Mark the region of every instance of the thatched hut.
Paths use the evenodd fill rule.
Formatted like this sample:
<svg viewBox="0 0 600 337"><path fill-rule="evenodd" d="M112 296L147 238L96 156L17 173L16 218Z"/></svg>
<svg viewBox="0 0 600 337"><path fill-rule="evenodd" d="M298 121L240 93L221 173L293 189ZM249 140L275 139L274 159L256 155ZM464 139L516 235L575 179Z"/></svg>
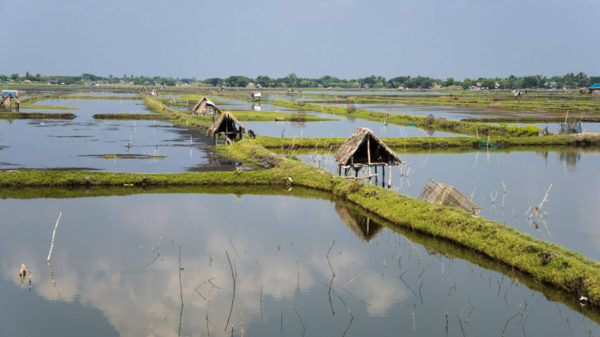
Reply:
<svg viewBox="0 0 600 337"><path fill-rule="evenodd" d="M429 179L422 191L418 197L419 200L434 204L450 206L461 208L469 212L476 214L481 210L481 208L462 194L453 186L438 182L433 179Z"/></svg>
<svg viewBox="0 0 600 337"><path fill-rule="evenodd" d="M340 217L355 234L358 238L365 242L369 241L374 237L381 231L382 227L381 225L373 221L367 216L365 216L347 208L339 205L335 205L335 210Z"/></svg>
<svg viewBox="0 0 600 337"><path fill-rule="evenodd" d="M204 97L196 103L193 107L192 110L192 114L200 115L200 114L205 116L209 114L213 114L214 113L216 117L216 115L221 113L220 109L211 101L206 97Z"/></svg>
<svg viewBox="0 0 600 337"><path fill-rule="evenodd" d="M17 111L19 111L20 103L20 101L15 97L11 94L7 94L0 99L0 108L4 108L5 109L10 110L14 107Z"/></svg>
<svg viewBox="0 0 600 337"><path fill-rule="evenodd" d="M229 144L235 141L242 139L245 132L245 128L237 119L233 114L228 111L224 111L219 117L207 131L207 136L214 136L216 141L216 136L224 136L225 143Z"/></svg>
<svg viewBox="0 0 600 337"><path fill-rule="evenodd" d="M343 168L345 177L350 169L354 169L355 173L354 179L370 179L377 176L377 167L383 166L382 175L382 184L385 179L385 166L387 166L390 174L389 179L388 186L391 185L391 166L400 165L402 162L399 156L386 145L368 128L357 128L354 132L340 147L335 156L340 176ZM368 167L368 175L358 178L358 172L364 167ZM370 174L373 166L375 170L375 175Z"/></svg>

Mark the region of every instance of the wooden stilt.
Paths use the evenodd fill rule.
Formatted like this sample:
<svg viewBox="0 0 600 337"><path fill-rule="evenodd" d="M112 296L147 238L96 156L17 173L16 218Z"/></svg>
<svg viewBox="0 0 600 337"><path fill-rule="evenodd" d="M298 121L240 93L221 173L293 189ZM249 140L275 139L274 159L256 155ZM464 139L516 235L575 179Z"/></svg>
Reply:
<svg viewBox="0 0 600 337"><path fill-rule="evenodd" d="M367 155L368 171L368 175L371 176L371 163L370 146L370 137L367 137ZM369 184L371 184L371 178L369 178Z"/></svg>
<svg viewBox="0 0 600 337"><path fill-rule="evenodd" d="M385 187L385 167L386 166L382 167L382 187Z"/></svg>
<svg viewBox="0 0 600 337"><path fill-rule="evenodd" d="M392 165L388 164L388 188L391 188L391 166Z"/></svg>

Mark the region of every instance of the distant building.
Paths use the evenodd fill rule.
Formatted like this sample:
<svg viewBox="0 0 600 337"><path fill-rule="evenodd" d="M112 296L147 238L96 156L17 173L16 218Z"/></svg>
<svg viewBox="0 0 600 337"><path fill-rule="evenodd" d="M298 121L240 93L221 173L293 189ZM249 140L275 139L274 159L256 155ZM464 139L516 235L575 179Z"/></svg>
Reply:
<svg viewBox="0 0 600 337"><path fill-rule="evenodd" d="M590 84L589 89L590 93L592 93L596 91L600 91L600 83L595 83L591 85Z"/></svg>
<svg viewBox="0 0 600 337"><path fill-rule="evenodd" d="M555 82L548 82L544 83L544 85L547 89L548 88L553 89L557 87L557 83Z"/></svg>

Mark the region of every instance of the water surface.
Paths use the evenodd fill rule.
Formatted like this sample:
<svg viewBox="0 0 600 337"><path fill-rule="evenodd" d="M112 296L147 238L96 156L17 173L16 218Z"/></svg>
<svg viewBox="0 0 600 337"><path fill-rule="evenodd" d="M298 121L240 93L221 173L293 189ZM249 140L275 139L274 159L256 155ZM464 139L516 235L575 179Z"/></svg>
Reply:
<svg viewBox="0 0 600 337"><path fill-rule="evenodd" d="M443 242L386 227L357 210L325 200L279 195L250 195L234 194L146 194L130 196L58 199L1 200L0 206L4 227L0 242L0 335L17 337L126 336L226 336L239 335L243 326L245 336L349 336L446 335L469 336L505 335L576 335L599 334L597 314L526 277ZM51 267L45 263L52 229L59 211L63 214L57 232ZM21 263L33 272L31 292L16 276ZM233 293L232 269L235 280L235 297Z"/></svg>

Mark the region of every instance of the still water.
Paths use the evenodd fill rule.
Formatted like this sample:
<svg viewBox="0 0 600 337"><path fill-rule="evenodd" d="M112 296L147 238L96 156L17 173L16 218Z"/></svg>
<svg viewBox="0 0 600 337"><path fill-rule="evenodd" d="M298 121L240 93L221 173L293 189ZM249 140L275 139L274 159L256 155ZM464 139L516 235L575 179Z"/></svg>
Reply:
<svg viewBox="0 0 600 337"><path fill-rule="evenodd" d="M0 204L4 232L0 240L0 335L13 337L128 336L352 336L501 336L558 336L599 334L598 313L579 306L576 300L483 258L444 242L389 226L357 210L328 200L326 196L310 194L313 199L297 197L307 192L297 191L255 195L240 191L235 194L154 194L66 199L26 199L3 199ZM59 211L63 211L50 264L46 262L52 230ZM21 263L32 273L31 291L27 280L22 284L17 275ZM93 195L95 190L81 191L81 195Z"/></svg>
<svg viewBox="0 0 600 337"><path fill-rule="evenodd" d="M466 197L470 198L482 208L480 215L488 219L504 223L521 231L545 240L557 243L595 260L600 260L600 209L596 206L600 205L600 181L597 176L600 166L600 152L584 152L580 150L573 149L564 151L516 152L485 151L464 153L399 154L405 164L392 168L392 190L417 198L429 178L454 186ZM337 168L333 154L310 154L297 156L311 165L321 166L337 174ZM541 203L547 190L552 183L547 199L542 208L544 217L528 217L532 209Z"/></svg>
<svg viewBox="0 0 600 337"><path fill-rule="evenodd" d="M202 132L173 126L167 121L121 121L97 120L91 117L97 113L139 113L152 114L140 100L65 99L50 99L38 102L42 105L69 106L77 108L69 111L78 116L73 120L0 120L0 146L6 147L0 150L0 169L33 168L43 168L58 169L64 168L91 169L125 172L172 172L214 170L233 170L234 162L218 157L210 147L213 141ZM133 155L141 159L105 159L104 154ZM24 111L56 112L56 110L35 109L20 109Z"/></svg>

